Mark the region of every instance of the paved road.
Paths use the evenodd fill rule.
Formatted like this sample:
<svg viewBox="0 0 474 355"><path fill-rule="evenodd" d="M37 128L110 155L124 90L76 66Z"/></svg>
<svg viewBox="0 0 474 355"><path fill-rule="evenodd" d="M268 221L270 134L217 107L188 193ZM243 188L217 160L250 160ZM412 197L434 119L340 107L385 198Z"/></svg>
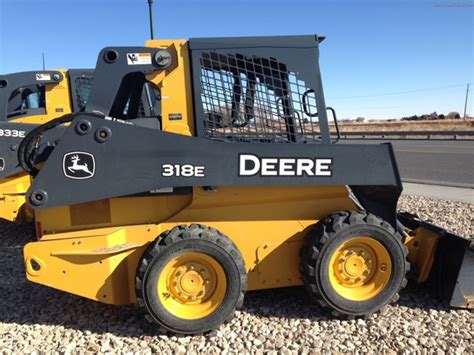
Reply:
<svg viewBox="0 0 474 355"><path fill-rule="evenodd" d="M414 182L432 183L433 184L474 188L474 141L408 140L342 140L343 143L360 144L376 144L386 142L390 142L393 144L401 176L403 181Z"/></svg>

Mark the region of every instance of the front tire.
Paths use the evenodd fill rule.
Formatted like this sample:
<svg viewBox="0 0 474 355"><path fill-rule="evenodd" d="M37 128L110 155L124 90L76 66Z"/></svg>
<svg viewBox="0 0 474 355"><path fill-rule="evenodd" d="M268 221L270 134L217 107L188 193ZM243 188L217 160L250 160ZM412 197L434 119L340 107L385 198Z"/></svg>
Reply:
<svg viewBox="0 0 474 355"><path fill-rule="evenodd" d="M141 261L136 277L136 292L139 305L146 309L148 313L148 319L156 323L165 330L176 333L187 334L203 333L218 327L224 322L232 318L235 310L242 306L247 283L247 276L242 257L235 245L226 237L214 229L199 225L178 226L160 236L148 249Z"/></svg>
<svg viewBox="0 0 474 355"><path fill-rule="evenodd" d="M313 299L323 306L332 308L335 314L341 314L349 316L368 316L392 302L398 300L398 293L407 283L405 276L410 267L406 259L408 249L403 245L401 236L396 232L390 224L371 214L360 212L340 212L331 215L317 223L308 236L301 255L301 270L304 283L306 288Z"/></svg>

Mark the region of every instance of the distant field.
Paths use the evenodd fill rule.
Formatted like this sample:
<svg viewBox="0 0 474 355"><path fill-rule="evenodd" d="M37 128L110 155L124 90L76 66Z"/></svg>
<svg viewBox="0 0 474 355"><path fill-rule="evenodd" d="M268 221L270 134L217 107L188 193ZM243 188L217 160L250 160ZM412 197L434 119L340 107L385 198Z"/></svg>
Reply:
<svg viewBox="0 0 474 355"><path fill-rule="evenodd" d="M432 120L422 121L405 121L387 122L381 121L364 123L366 122L357 122L345 123L341 122L339 125L341 132L351 132L384 131L390 132L403 131L461 131L474 130L474 118L470 118L465 121L459 119L430 121Z"/></svg>

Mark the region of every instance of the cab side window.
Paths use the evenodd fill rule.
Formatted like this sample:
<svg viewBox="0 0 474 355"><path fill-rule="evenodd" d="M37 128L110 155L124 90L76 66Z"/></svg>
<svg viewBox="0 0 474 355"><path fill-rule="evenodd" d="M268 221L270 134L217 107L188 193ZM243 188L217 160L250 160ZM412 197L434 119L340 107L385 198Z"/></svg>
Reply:
<svg viewBox="0 0 474 355"><path fill-rule="evenodd" d="M31 85L33 86L21 87L14 91L11 95L8 102L7 119L12 119L24 116L38 115L45 114L46 110L45 89L44 85Z"/></svg>

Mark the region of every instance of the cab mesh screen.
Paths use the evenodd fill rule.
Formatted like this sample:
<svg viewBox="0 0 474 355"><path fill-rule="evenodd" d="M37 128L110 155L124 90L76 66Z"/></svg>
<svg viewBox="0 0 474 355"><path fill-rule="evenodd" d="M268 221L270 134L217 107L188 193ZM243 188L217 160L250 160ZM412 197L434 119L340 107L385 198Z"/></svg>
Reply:
<svg viewBox="0 0 474 355"><path fill-rule="evenodd" d="M204 125L206 137L212 139L231 141L280 142L284 143L299 142L318 142L320 137L316 105L316 96L313 90L305 85L304 81L300 79L296 73L289 70L286 65L273 58L263 58L238 54L221 54L214 52L203 52L200 58L201 74L200 72L201 98L204 114Z"/></svg>

